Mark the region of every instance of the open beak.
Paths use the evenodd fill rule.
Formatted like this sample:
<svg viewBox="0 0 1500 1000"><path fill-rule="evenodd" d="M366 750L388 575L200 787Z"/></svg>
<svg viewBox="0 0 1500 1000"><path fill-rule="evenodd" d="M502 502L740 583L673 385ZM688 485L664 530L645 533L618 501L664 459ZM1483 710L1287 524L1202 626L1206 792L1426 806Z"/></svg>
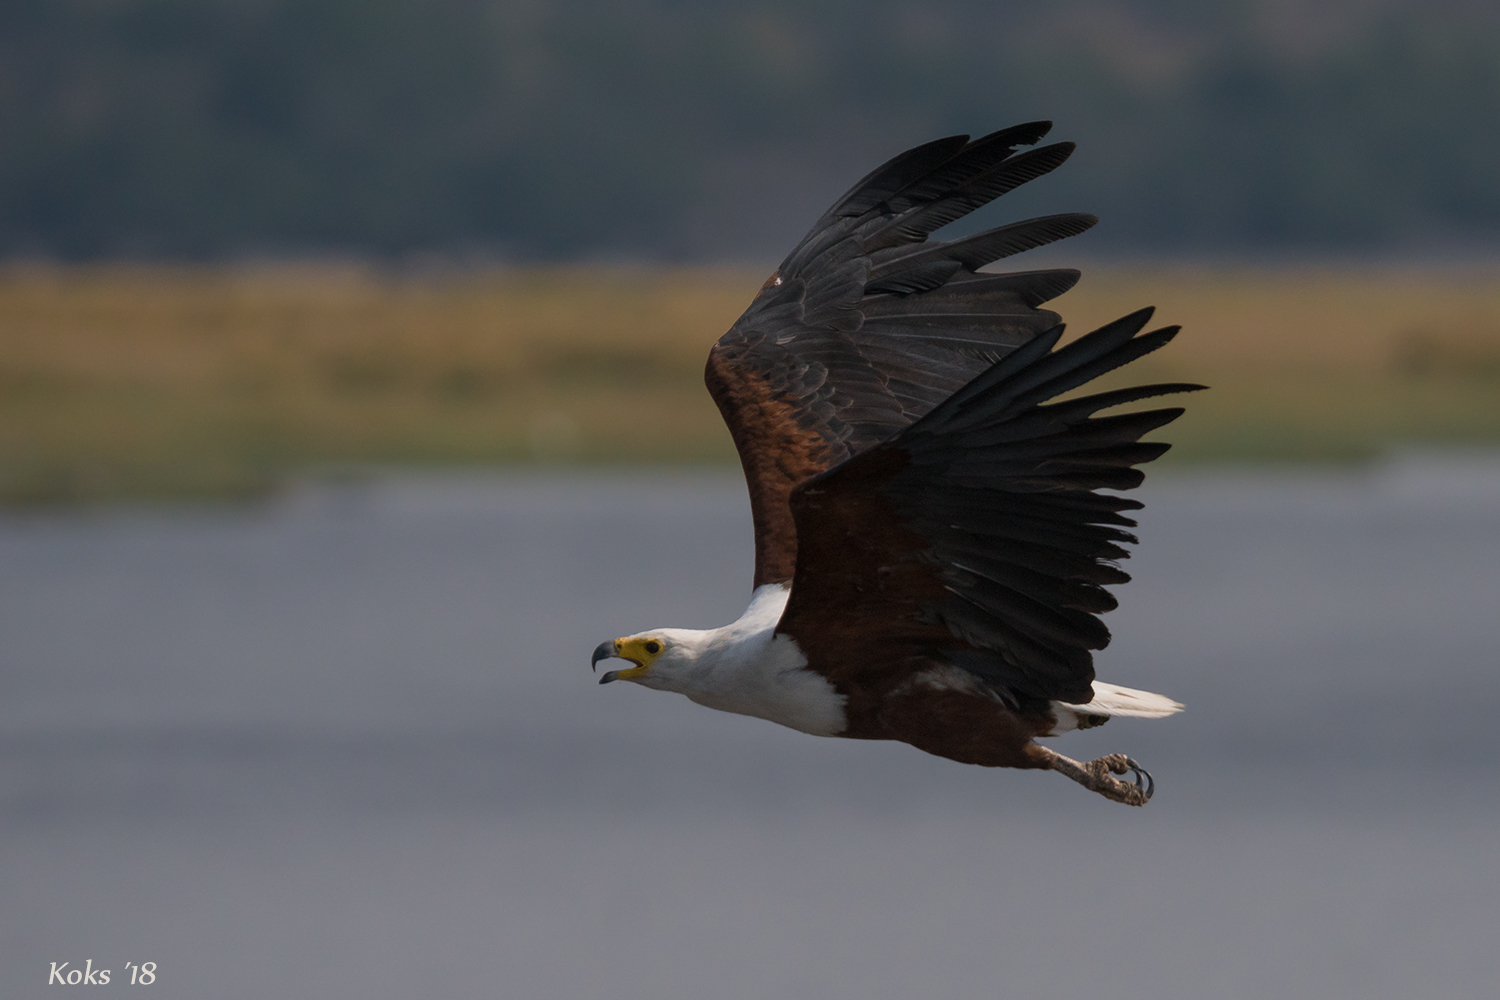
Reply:
<svg viewBox="0 0 1500 1000"><path fill-rule="evenodd" d="M597 671L597 664L601 659L618 658L624 659L634 664L634 669L638 670L642 668L642 664L631 657L622 656L618 651L618 641L612 640L601 643L594 651L591 658L591 669ZM601 676L599 681L600 685L610 683L620 678L622 671L607 671Z"/></svg>

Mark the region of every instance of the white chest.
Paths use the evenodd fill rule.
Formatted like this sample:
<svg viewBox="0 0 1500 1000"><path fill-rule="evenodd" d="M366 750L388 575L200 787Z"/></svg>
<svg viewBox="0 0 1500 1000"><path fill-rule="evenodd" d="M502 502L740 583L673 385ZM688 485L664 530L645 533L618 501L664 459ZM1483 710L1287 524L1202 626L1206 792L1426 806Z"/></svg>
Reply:
<svg viewBox="0 0 1500 1000"><path fill-rule="evenodd" d="M792 639L786 636L766 637L765 642L751 643L733 652L741 655L727 657L703 677L704 682L682 692L692 700L711 708L761 718L813 735L834 736L846 729L845 700L824 677L806 668L806 658Z"/></svg>
<svg viewBox="0 0 1500 1000"><path fill-rule="evenodd" d="M691 668L683 672L671 687L698 703L714 709L765 719L811 735L834 736L846 730L845 700L824 677L807 668L807 659L792 638L774 632L788 598L788 590L776 584L759 587L744 615L729 626L704 634L698 657Z"/></svg>

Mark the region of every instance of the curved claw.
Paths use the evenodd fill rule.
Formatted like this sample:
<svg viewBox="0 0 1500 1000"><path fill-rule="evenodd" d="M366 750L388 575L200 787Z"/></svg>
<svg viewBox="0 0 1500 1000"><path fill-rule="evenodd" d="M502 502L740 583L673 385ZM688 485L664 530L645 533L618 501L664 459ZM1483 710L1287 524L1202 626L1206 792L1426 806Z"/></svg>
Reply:
<svg viewBox="0 0 1500 1000"><path fill-rule="evenodd" d="M1135 774L1135 787L1142 790L1145 800L1149 801L1154 793L1154 780L1149 772L1139 765L1134 759L1127 757L1124 762L1126 768ZM1144 787L1142 781L1144 777Z"/></svg>

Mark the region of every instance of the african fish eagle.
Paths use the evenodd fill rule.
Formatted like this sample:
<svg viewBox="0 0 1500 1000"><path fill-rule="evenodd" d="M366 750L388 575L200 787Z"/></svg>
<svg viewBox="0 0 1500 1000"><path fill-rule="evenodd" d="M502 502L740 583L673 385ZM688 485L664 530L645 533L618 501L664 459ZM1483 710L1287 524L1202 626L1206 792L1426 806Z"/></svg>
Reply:
<svg viewBox="0 0 1500 1000"><path fill-rule="evenodd" d="M1203 388L1179 382L1056 398L1169 342L1176 326L1142 333L1153 312L1145 308L1060 347L1060 316L1038 307L1076 284L1075 269L989 274L978 269L1001 258L1083 232L1098 222L1091 214L1062 214L1018 222L948 242L928 241L930 233L1065 162L1075 146L1066 142L1032 148L1052 125L1035 121L983 136L942 138L901 153L866 176L828 210L765 283L745 313L710 350L705 381L733 436L748 484L755 531L754 591L744 616L717 630L658 628L603 642L592 656L631 662L600 677L680 693L707 707L763 718L814 735L903 741L930 753L973 765L1055 770L1114 801L1143 806L1155 789L1151 776L1123 753L1077 762L1034 741L1120 716L1163 718L1183 707L1164 696L1096 681L1092 656L1111 636L1096 616L1117 606L1106 586L1130 579L1115 563L1127 556L1137 501L1116 495L1143 481L1138 468L1170 447L1139 440L1184 412L1174 407L1096 417L1099 411L1151 397Z"/></svg>

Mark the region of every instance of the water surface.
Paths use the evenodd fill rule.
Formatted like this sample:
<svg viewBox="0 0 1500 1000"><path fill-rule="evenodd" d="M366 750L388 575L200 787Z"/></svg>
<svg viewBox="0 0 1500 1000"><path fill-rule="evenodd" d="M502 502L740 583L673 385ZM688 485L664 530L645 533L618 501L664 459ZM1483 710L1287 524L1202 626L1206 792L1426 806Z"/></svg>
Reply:
<svg viewBox="0 0 1500 1000"><path fill-rule="evenodd" d="M1490 997L1500 977L1500 811L1496 737L1500 460L1411 455L1366 472L1158 474L1141 493L1149 505L1100 676L1177 697L1189 711L1165 722L1121 720L1054 744L1075 757L1124 749L1153 769L1160 791L1144 811L1111 804L1054 775L966 768L901 746L817 739L622 684L600 689L586 663L599 640L657 625L712 626L736 617L749 594L750 532L742 483L720 474L386 477L358 484L310 485L266 506L0 516L0 993L40 997L52 961L111 968L156 961L158 997L828 997Z"/></svg>

